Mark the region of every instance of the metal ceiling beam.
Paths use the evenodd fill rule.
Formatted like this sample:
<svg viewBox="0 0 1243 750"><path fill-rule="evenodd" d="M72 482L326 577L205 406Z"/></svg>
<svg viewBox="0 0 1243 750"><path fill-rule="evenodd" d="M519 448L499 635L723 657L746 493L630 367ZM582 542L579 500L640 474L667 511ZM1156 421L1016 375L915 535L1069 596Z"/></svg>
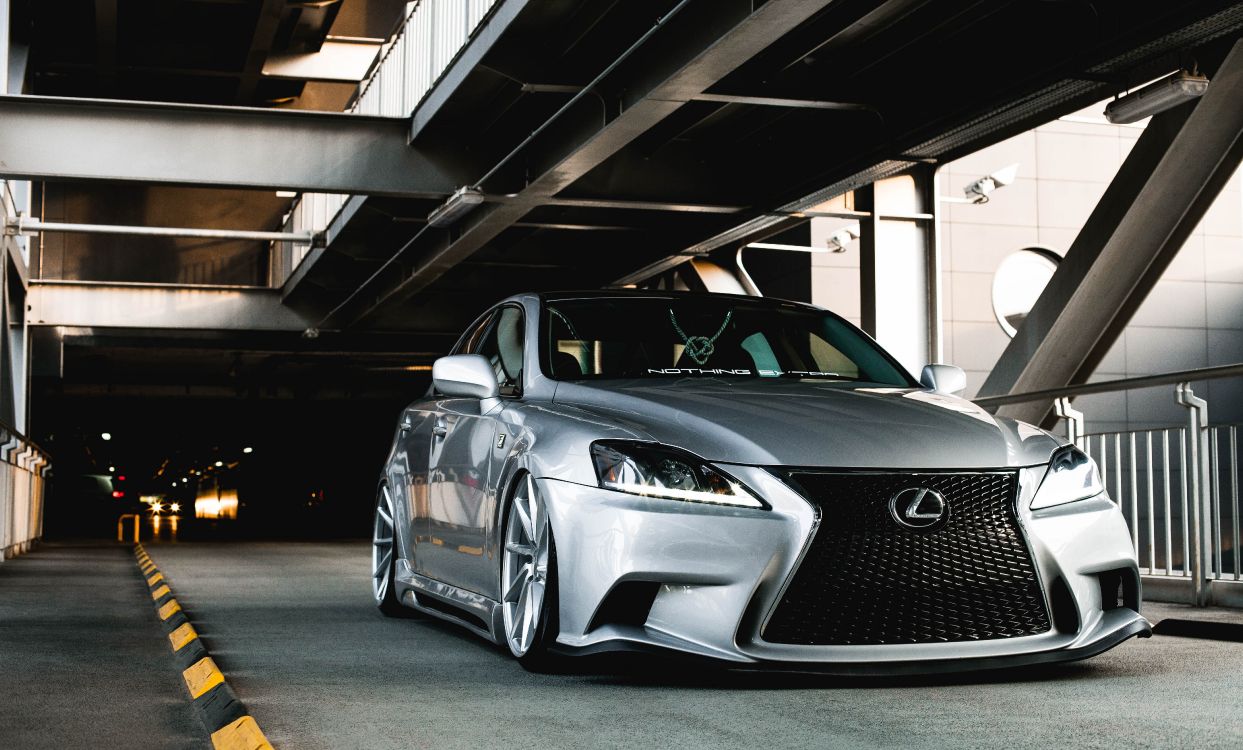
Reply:
<svg viewBox="0 0 1243 750"><path fill-rule="evenodd" d="M117 23L117 0L95 0L96 34L96 73L98 77L100 93L110 92L115 83L116 73Z"/></svg>
<svg viewBox="0 0 1243 750"><path fill-rule="evenodd" d="M483 205L453 229L452 235L438 230L430 248L416 238L393 257L396 266L408 259L417 265L394 286L371 298L363 288L354 296L370 300L363 310L353 314L343 305L333 311L348 323L365 319L382 307L406 299L476 252L532 209L545 203L688 102L709 89L760 52L827 6L832 0L770 0L755 10L751 1L734 0L694 6L673 20L669 34L676 34L677 45L666 43L657 55L645 47L638 50L648 56L632 70L619 69L616 74L626 80L609 80L609 89L624 92L621 112L610 112L603 125L598 117L567 135L565 123L558 124L553 144L527 139L526 171L531 177L510 203Z"/></svg>
<svg viewBox="0 0 1243 750"><path fill-rule="evenodd" d="M281 304L279 291L260 288L221 288L162 285L53 283L32 281L27 296L29 325L152 330L271 331L305 331L309 324L294 311Z"/></svg>
<svg viewBox="0 0 1243 750"><path fill-rule="evenodd" d="M261 5L237 92L236 103L240 105L250 105L254 103L255 95L265 62L274 42L286 4L285 0L263 0Z"/></svg>
<svg viewBox="0 0 1243 750"><path fill-rule="evenodd" d="M1062 114L1067 114L1117 91L1117 87L1099 82L1107 71L1129 79L1141 63L1186 52L1189 48L1225 34L1237 35L1241 14L1239 4L1194 13L1146 42L1121 49L1109 46L1101 51L1114 55L1091 66L1089 71L1103 74L1086 80L1081 69L1066 63L1039 88L1030 89L1008 99L977 97L978 111L965 110L954 115L962 119L921 124L870 152L859 152L824 178L836 182L786 204L773 206L766 212L615 280L614 285L635 284L719 248L739 244L782 228L780 215L805 210L851 190L898 173L920 163L944 163L1030 129ZM844 33L843 39L857 32L866 38L890 21L895 8L906 8L904 0L880 6ZM974 2L991 13L1004 8L1006 4ZM971 6L964 4L953 12L959 15ZM833 46L836 37L819 44ZM801 57L795 57L788 67L793 67Z"/></svg>
<svg viewBox="0 0 1243 750"><path fill-rule="evenodd" d="M429 91L414 112L411 119L409 138L413 143L444 109L454 95L472 72L482 66L482 59L489 53L515 20L530 6L530 0L503 0L491 11L489 16L474 32L468 44L461 50L448 68L442 73L438 84Z"/></svg>
<svg viewBox="0 0 1243 750"><path fill-rule="evenodd" d="M1243 43L1237 41L1213 77L1208 91L1200 101L1153 117L1033 308L980 390L980 397L1052 389L1083 381L1091 374L1239 165L1243 150ZM1051 407L1047 401L1003 406L998 413L1036 423L1044 423Z"/></svg>
<svg viewBox="0 0 1243 750"><path fill-rule="evenodd" d="M407 145L405 119L301 111L3 95L0 100L0 177L43 180L86 180L419 197L442 199L465 181L418 148Z"/></svg>
<svg viewBox="0 0 1243 750"><path fill-rule="evenodd" d="M873 109L870 105L861 103L819 100L770 97L724 94L705 93L694 96L694 101L761 106L766 106L790 108L803 108L848 111L868 111Z"/></svg>
<svg viewBox="0 0 1243 750"><path fill-rule="evenodd" d="M610 199L576 198L557 196L544 199L538 202L540 206L634 210L682 213L732 214L745 210L746 206L712 204ZM524 204L528 202L521 196L490 196L485 200L492 202L514 204Z"/></svg>

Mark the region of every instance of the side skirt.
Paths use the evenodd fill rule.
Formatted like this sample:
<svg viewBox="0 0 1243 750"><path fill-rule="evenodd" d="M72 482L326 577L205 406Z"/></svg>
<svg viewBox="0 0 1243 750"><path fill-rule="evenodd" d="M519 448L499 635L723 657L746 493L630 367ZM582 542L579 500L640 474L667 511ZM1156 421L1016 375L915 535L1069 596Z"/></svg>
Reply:
<svg viewBox="0 0 1243 750"><path fill-rule="evenodd" d="M495 643L503 643L503 613L501 604L479 594L413 572L406 561L399 559L395 578L399 599L403 604L423 613L463 626L472 632Z"/></svg>

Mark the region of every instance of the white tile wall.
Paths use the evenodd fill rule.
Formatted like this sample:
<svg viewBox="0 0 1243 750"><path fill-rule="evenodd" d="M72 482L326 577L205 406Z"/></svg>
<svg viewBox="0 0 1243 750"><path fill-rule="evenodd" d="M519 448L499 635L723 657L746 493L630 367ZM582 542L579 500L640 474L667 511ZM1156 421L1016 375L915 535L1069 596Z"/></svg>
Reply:
<svg viewBox="0 0 1243 750"><path fill-rule="evenodd" d="M1103 135L1097 134L1090 135L1050 132L1038 128L1036 132L1036 174L1042 180L1052 180L1108 182L1120 165L1118 139L1116 134ZM1096 126L1086 126L1096 130L1104 130Z"/></svg>
<svg viewBox="0 0 1243 750"><path fill-rule="evenodd" d="M975 395L1009 341L993 317L991 298L992 277L1004 257L1025 247L1042 245L1064 254L1141 133L1141 128L1108 125L1101 116L1103 104L1090 107L1074 116L1096 121L1058 120L943 166L939 176L941 195L959 197L965 184L1016 161L1020 166L1017 182L995 192L987 205L942 204L941 249L942 253L943 361L963 367L967 374L967 396ZM1243 170L1224 191L1097 368L1091 379L1104 380L1243 361ZM1080 398L1077 406L1088 414L1088 428L1095 431L1173 425L1184 417L1169 387ZM858 242L842 253L812 255L812 299L858 324L860 315ZM1205 388L1213 421L1243 420L1243 381L1222 381ZM823 219L812 222L813 243L819 243L850 220ZM833 202L839 209L846 205L841 197Z"/></svg>
<svg viewBox="0 0 1243 750"><path fill-rule="evenodd" d="M1203 236L1203 243L1205 258L1205 278L1209 281L1243 283L1243 238L1214 236Z"/></svg>
<svg viewBox="0 0 1243 750"><path fill-rule="evenodd" d="M1147 298L1133 317L1131 323L1132 328L1149 326L1168 328L1182 328L1203 329L1206 325L1206 294L1204 281L1178 281L1170 280L1167 275L1159 281L1149 293Z"/></svg>
<svg viewBox="0 0 1243 750"><path fill-rule="evenodd" d="M1058 120L947 165L941 171L942 194L958 196L966 183L1007 164L1020 162L1019 180L995 193L988 205L953 205L942 214L943 300L945 359L968 371L968 396L976 392L1008 342L991 313L991 279L1002 259L1025 246L1042 245L1064 254L1141 133L1141 128L1108 125L1101 116L1102 104L1087 108L1069 120ZM1243 169L1231 181L1095 371L1092 380L1104 380L1243 361ZM1090 431L1173 425L1185 417L1168 388L1078 398L1077 406L1087 413ZM1212 385L1210 411L1214 421L1243 420L1243 383L1223 382Z"/></svg>

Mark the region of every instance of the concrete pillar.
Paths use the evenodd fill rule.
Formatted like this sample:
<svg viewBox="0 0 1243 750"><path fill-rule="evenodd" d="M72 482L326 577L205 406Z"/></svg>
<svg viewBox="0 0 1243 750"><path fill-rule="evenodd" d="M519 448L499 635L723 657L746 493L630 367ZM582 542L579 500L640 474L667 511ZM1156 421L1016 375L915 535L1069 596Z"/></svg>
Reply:
<svg viewBox="0 0 1243 750"><path fill-rule="evenodd" d="M888 178L856 191L855 209L868 215L860 219L860 277L861 327L897 358L911 373L918 374L926 363L940 361L940 262L935 219L935 176L932 166L921 166L903 174Z"/></svg>

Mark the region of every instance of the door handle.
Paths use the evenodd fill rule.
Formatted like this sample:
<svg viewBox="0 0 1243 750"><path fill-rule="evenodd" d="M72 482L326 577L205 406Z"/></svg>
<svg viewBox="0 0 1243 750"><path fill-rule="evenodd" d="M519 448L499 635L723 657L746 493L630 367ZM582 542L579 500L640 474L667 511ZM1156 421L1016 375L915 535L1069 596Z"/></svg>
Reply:
<svg viewBox="0 0 1243 750"><path fill-rule="evenodd" d="M447 425L443 418L437 418L432 428L433 435L438 438L442 438L446 436L448 431Z"/></svg>
<svg viewBox="0 0 1243 750"><path fill-rule="evenodd" d="M408 417L403 417L403 418L400 424L400 429L403 434L408 432L412 427L412 423Z"/></svg>

